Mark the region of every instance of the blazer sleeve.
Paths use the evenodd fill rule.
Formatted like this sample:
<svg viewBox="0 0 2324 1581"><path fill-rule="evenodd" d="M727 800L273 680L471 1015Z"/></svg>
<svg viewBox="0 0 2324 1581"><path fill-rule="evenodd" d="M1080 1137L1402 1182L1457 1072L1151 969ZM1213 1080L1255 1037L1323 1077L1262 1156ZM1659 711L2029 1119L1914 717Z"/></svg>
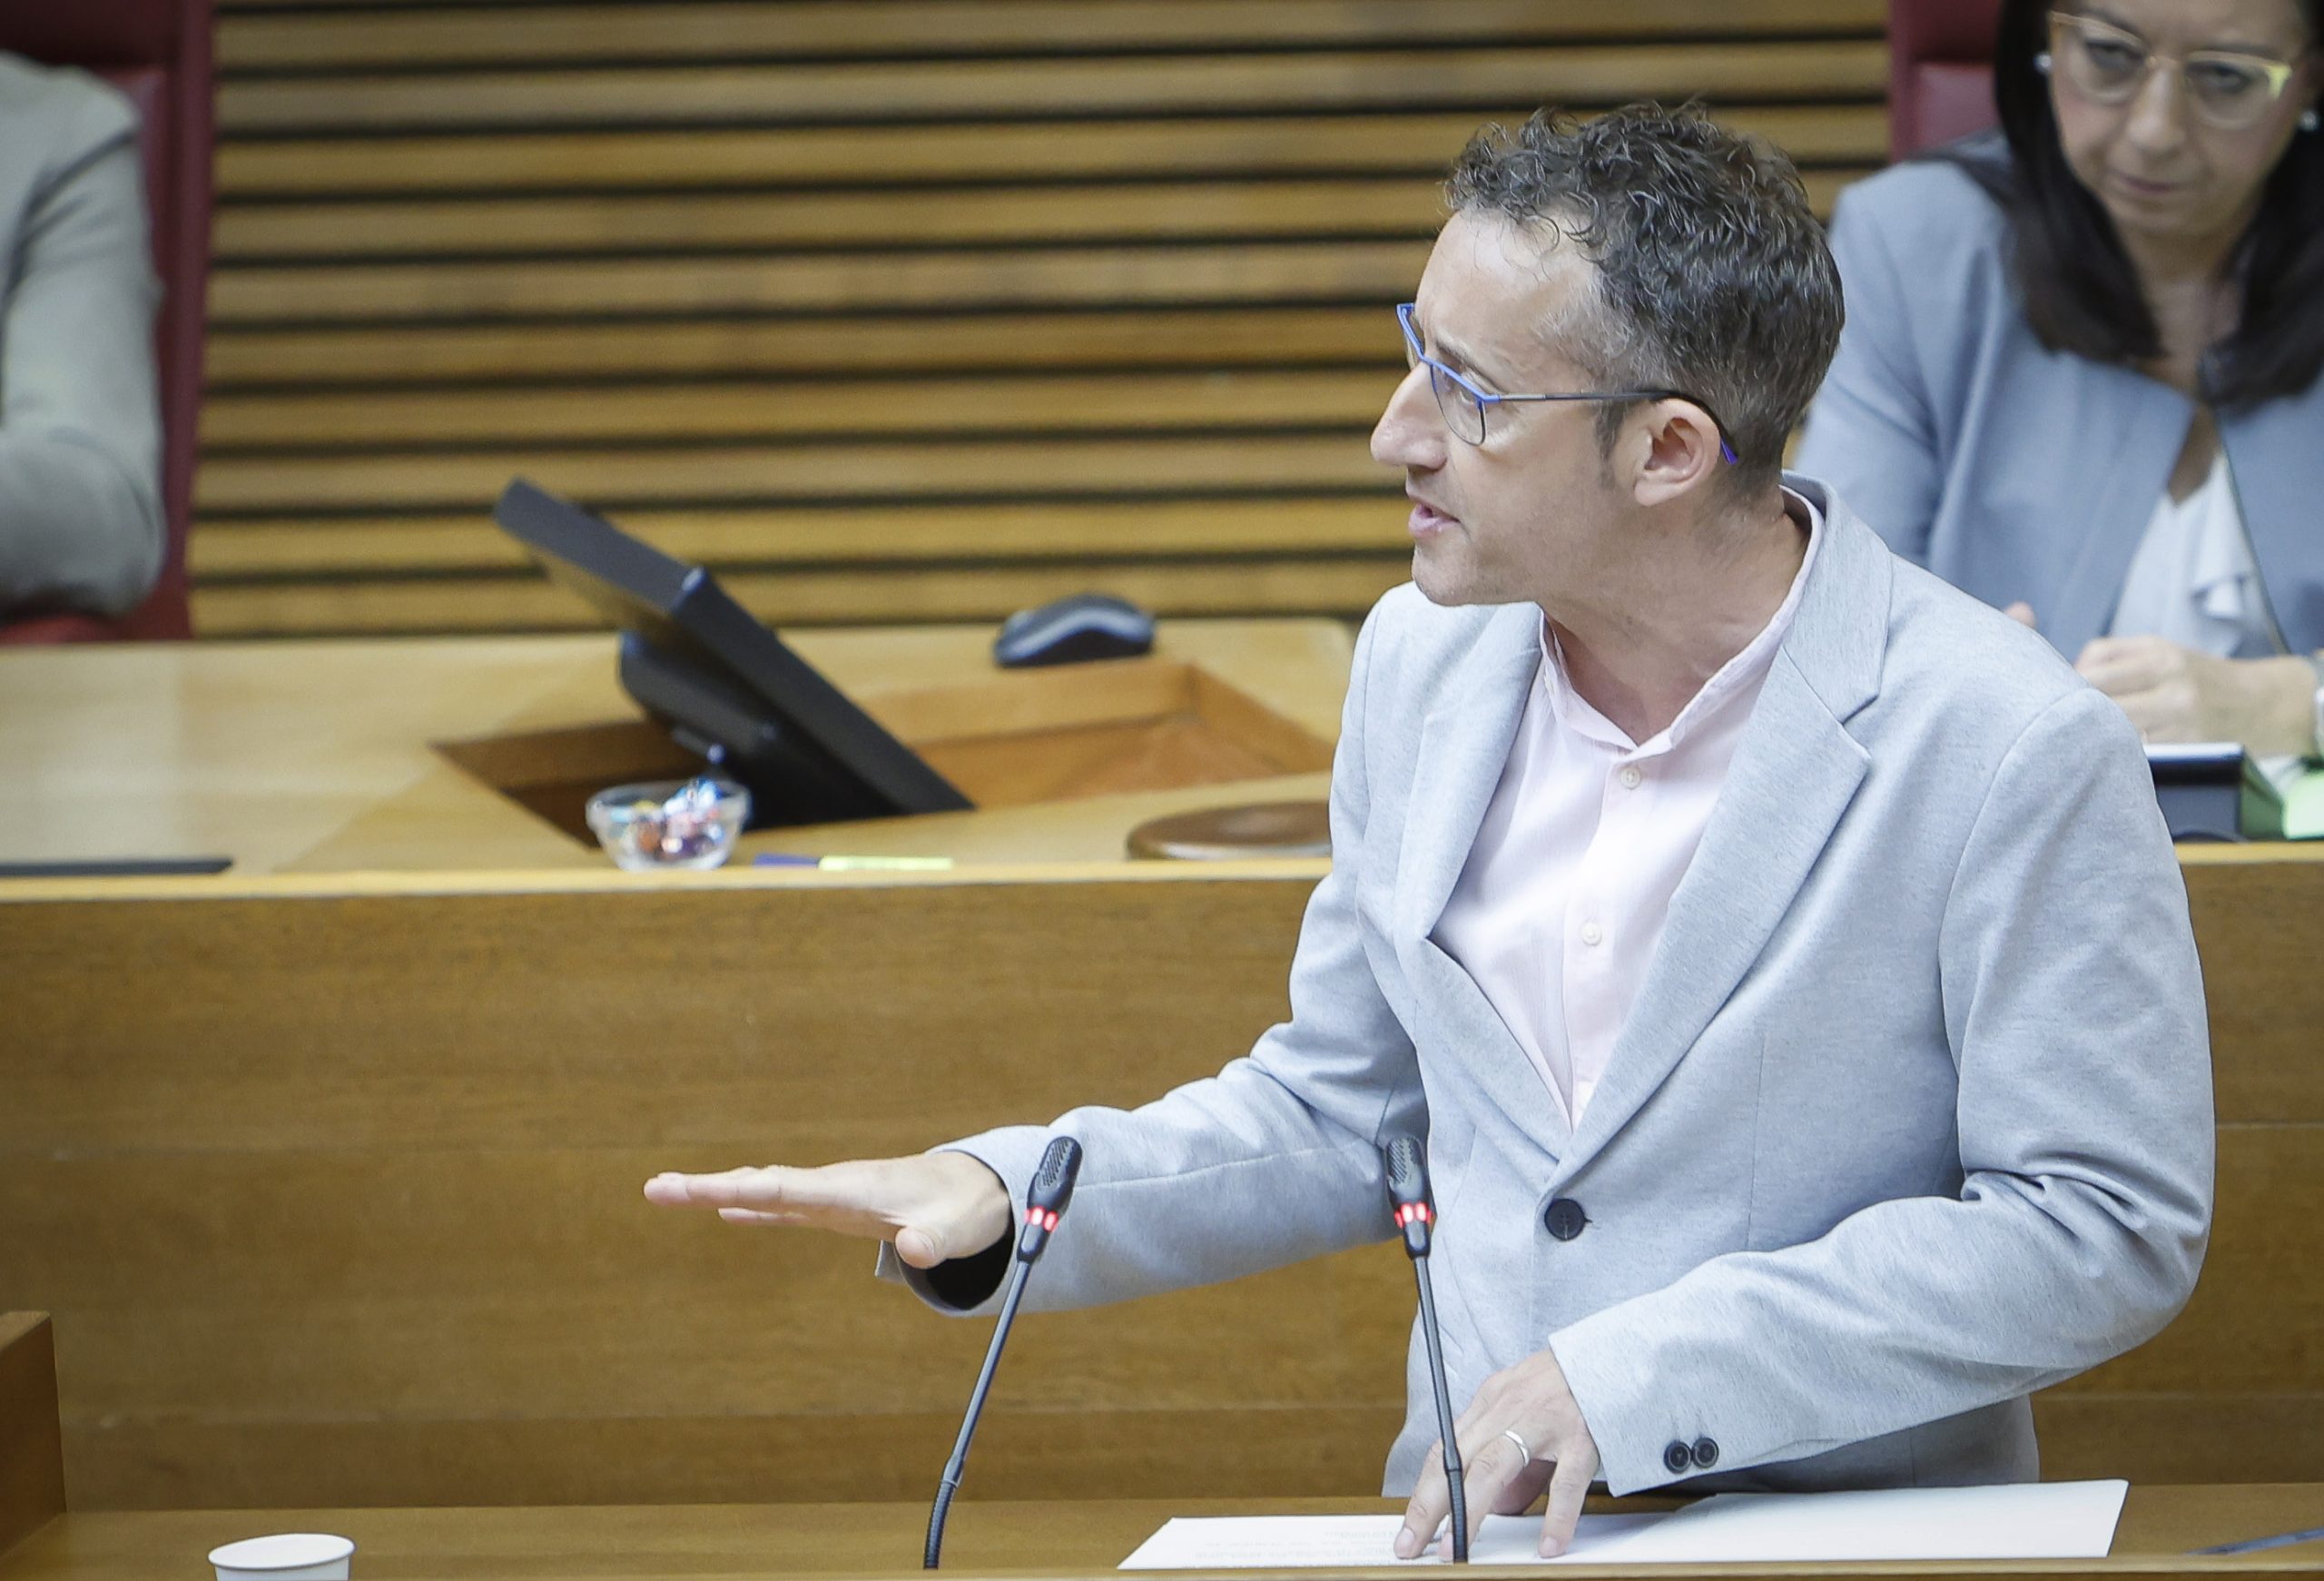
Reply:
<svg viewBox="0 0 2324 1581"><path fill-rule="evenodd" d="M1425 1127L1415 1050L1383 993L1366 950L1354 901L1368 807L1364 728L1371 662L1384 619L1376 610L1357 641L1329 797L1334 861L1305 910L1290 977L1291 1018L1264 1033L1247 1055L1136 1111L1082 1107L1043 1127L1009 1127L948 1145L988 1163L1020 1203L1049 1137L1072 1133L1086 1149L1069 1219L1044 1255L1041 1277L1029 1287L1028 1306L1054 1309L1092 1305L1227 1280L1387 1237L1392 1231L1377 1151L1382 1136ZM902 1280L940 1310L980 1311L991 1305L1006 1262L994 1259L964 1281L950 1262L929 1272L906 1269L883 1247L880 1273Z"/></svg>
<svg viewBox="0 0 2324 1581"><path fill-rule="evenodd" d="M2134 736L2119 710L2096 692L2079 688L2049 706L2020 736L1996 771L1960 861L1941 927L1938 963L1947 1038L1958 1070L1956 1131L1965 1181L1957 1195L1894 1199L1862 1209L1806 1245L1715 1258L1658 1291L1603 1309L1551 1337L1618 1494L1669 1479L1659 1457L1672 1438L1714 1439L1723 1471L1806 1456L2028 1394L2130 1349L2160 1330L2191 1294L2208 1239L2214 1147L2207 1023L2185 894Z"/></svg>
<svg viewBox="0 0 2324 1581"><path fill-rule="evenodd" d="M1828 239L1845 291L1846 319L1836 356L1810 410L1795 464L1799 470L1830 483L1899 555L1925 567L1941 492L1942 470L1928 392L1910 333L1914 312L1932 311L1932 303L1913 304L1876 207L1844 193L1836 208Z"/></svg>
<svg viewBox="0 0 2324 1581"><path fill-rule="evenodd" d="M153 344L155 301L133 110L98 85L64 78L71 88L55 164L33 193L22 219L0 331L0 608L68 607L111 614L127 610L145 596L160 568L164 537L159 479L161 441Z"/></svg>

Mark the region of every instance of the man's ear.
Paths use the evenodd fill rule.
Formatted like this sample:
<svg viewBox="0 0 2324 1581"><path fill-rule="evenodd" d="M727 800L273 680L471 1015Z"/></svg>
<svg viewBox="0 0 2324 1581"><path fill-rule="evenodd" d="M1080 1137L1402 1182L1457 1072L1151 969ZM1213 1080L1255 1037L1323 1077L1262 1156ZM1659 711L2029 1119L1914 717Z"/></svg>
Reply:
<svg viewBox="0 0 2324 1581"><path fill-rule="evenodd" d="M1644 404L1630 420L1644 441L1632 483L1635 499L1642 508L1668 504L1708 484L1724 465L1721 435L1703 409L1692 401L1672 398Z"/></svg>

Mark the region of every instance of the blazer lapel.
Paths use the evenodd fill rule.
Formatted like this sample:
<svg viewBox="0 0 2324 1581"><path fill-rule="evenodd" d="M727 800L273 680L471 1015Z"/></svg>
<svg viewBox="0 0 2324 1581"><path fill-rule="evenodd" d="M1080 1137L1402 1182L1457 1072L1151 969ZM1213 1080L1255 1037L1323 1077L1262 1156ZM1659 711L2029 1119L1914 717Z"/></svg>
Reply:
<svg viewBox="0 0 2324 1581"><path fill-rule="evenodd" d="M2324 493L2324 449L2316 440L2324 430L2324 380L2303 394L2221 415L2221 436L2252 555L2280 636L2292 653L2309 653L2324 647L2324 541L2315 530L2317 501Z"/></svg>
<svg viewBox="0 0 2324 1581"><path fill-rule="evenodd" d="M1499 611L1448 683L1423 726L1397 874L1394 911L1398 942L1435 1040L1460 1061L1462 1080L1474 1082L1502 1112L1546 1144L1562 1144L1568 1128L1550 1092L1482 987L1432 936L1464 868L1507 763L1541 661L1541 611L1530 603Z"/></svg>
<svg viewBox="0 0 2324 1581"><path fill-rule="evenodd" d="M1868 768L1869 756L1844 724L1876 692L1894 569L1884 547L1819 486L1797 478L1786 479L1824 511L1824 538L1791 628L1776 657L1695 857L1671 901L1662 934L1610 1059L1559 1172L1568 1178L1610 1141L1674 1071L1757 961L1817 861Z"/></svg>
<svg viewBox="0 0 2324 1581"><path fill-rule="evenodd" d="M2078 442L2105 444L2111 436L2112 454L2090 458L2076 470L2088 480L2078 545L2058 591L2056 608L2034 611L2040 629L2071 663L2087 642L2107 630L2132 560L2181 450L2194 412L2191 401L2169 387L2125 369L2092 369L2094 382L2075 428Z"/></svg>
<svg viewBox="0 0 2324 1581"><path fill-rule="evenodd" d="M1769 676L1696 855L1672 899L1662 935L1608 1065L1605 1078L1584 1114L1570 1164L1578 1165L1627 1122L1679 1063L1744 978L1788 909L1866 774L1869 758L1780 655Z"/></svg>
<svg viewBox="0 0 2324 1581"><path fill-rule="evenodd" d="M1396 884L1399 929L1409 938L1431 935L1454 889L1506 764L1541 658L1541 611L1528 603L1498 610L1464 661L1452 672L1422 727Z"/></svg>

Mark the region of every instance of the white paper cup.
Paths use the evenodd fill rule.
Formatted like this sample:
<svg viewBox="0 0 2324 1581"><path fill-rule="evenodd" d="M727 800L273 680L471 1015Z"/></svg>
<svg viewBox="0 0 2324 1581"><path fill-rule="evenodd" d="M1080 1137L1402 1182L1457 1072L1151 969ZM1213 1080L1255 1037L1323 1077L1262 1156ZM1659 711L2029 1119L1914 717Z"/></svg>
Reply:
<svg viewBox="0 0 2324 1581"><path fill-rule="evenodd" d="M217 1581L347 1581L355 1544L344 1537L310 1532L264 1536L227 1544L212 1550L208 1556L216 1572Z"/></svg>

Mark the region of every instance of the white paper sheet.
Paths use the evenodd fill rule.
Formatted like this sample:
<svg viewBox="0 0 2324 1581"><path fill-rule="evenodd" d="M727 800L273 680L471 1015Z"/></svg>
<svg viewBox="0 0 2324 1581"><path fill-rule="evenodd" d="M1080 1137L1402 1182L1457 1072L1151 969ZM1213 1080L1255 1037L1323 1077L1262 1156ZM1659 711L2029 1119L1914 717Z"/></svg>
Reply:
<svg viewBox="0 0 2324 1581"><path fill-rule="evenodd" d="M1571 1552L1553 1561L1538 1556L1539 1517L1489 1517L1472 1551L1472 1564L1625 1564L2005 1558L2102 1557L2110 1551L2128 1484L2115 1480L1955 1488L1921 1488L1799 1495L1722 1494L1669 1514L1584 1516ZM1435 1563L1434 1550L1420 1560L1397 1561L1392 1546L1400 1516L1175 1518L1123 1561L1122 1569L1343 1567Z"/></svg>
<svg viewBox="0 0 2324 1581"><path fill-rule="evenodd" d="M1624 1562L1692 1562L2102 1557L2109 1553L2128 1487L2123 1480L2006 1485L1963 1488L1913 1488L1794 1495L1723 1494L1679 1511Z"/></svg>
<svg viewBox="0 0 2324 1581"><path fill-rule="evenodd" d="M1354 1567L1439 1563L1435 1550L1410 1562L1397 1559L1392 1547L1403 1518L1393 1514L1337 1517L1174 1517L1121 1564L1120 1569ZM1627 1563L1624 1544L1672 1517L1669 1512L1583 1517L1571 1552L1556 1560L1544 1560L1538 1555L1539 1517L1489 1516L1471 1549L1472 1564Z"/></svg>

